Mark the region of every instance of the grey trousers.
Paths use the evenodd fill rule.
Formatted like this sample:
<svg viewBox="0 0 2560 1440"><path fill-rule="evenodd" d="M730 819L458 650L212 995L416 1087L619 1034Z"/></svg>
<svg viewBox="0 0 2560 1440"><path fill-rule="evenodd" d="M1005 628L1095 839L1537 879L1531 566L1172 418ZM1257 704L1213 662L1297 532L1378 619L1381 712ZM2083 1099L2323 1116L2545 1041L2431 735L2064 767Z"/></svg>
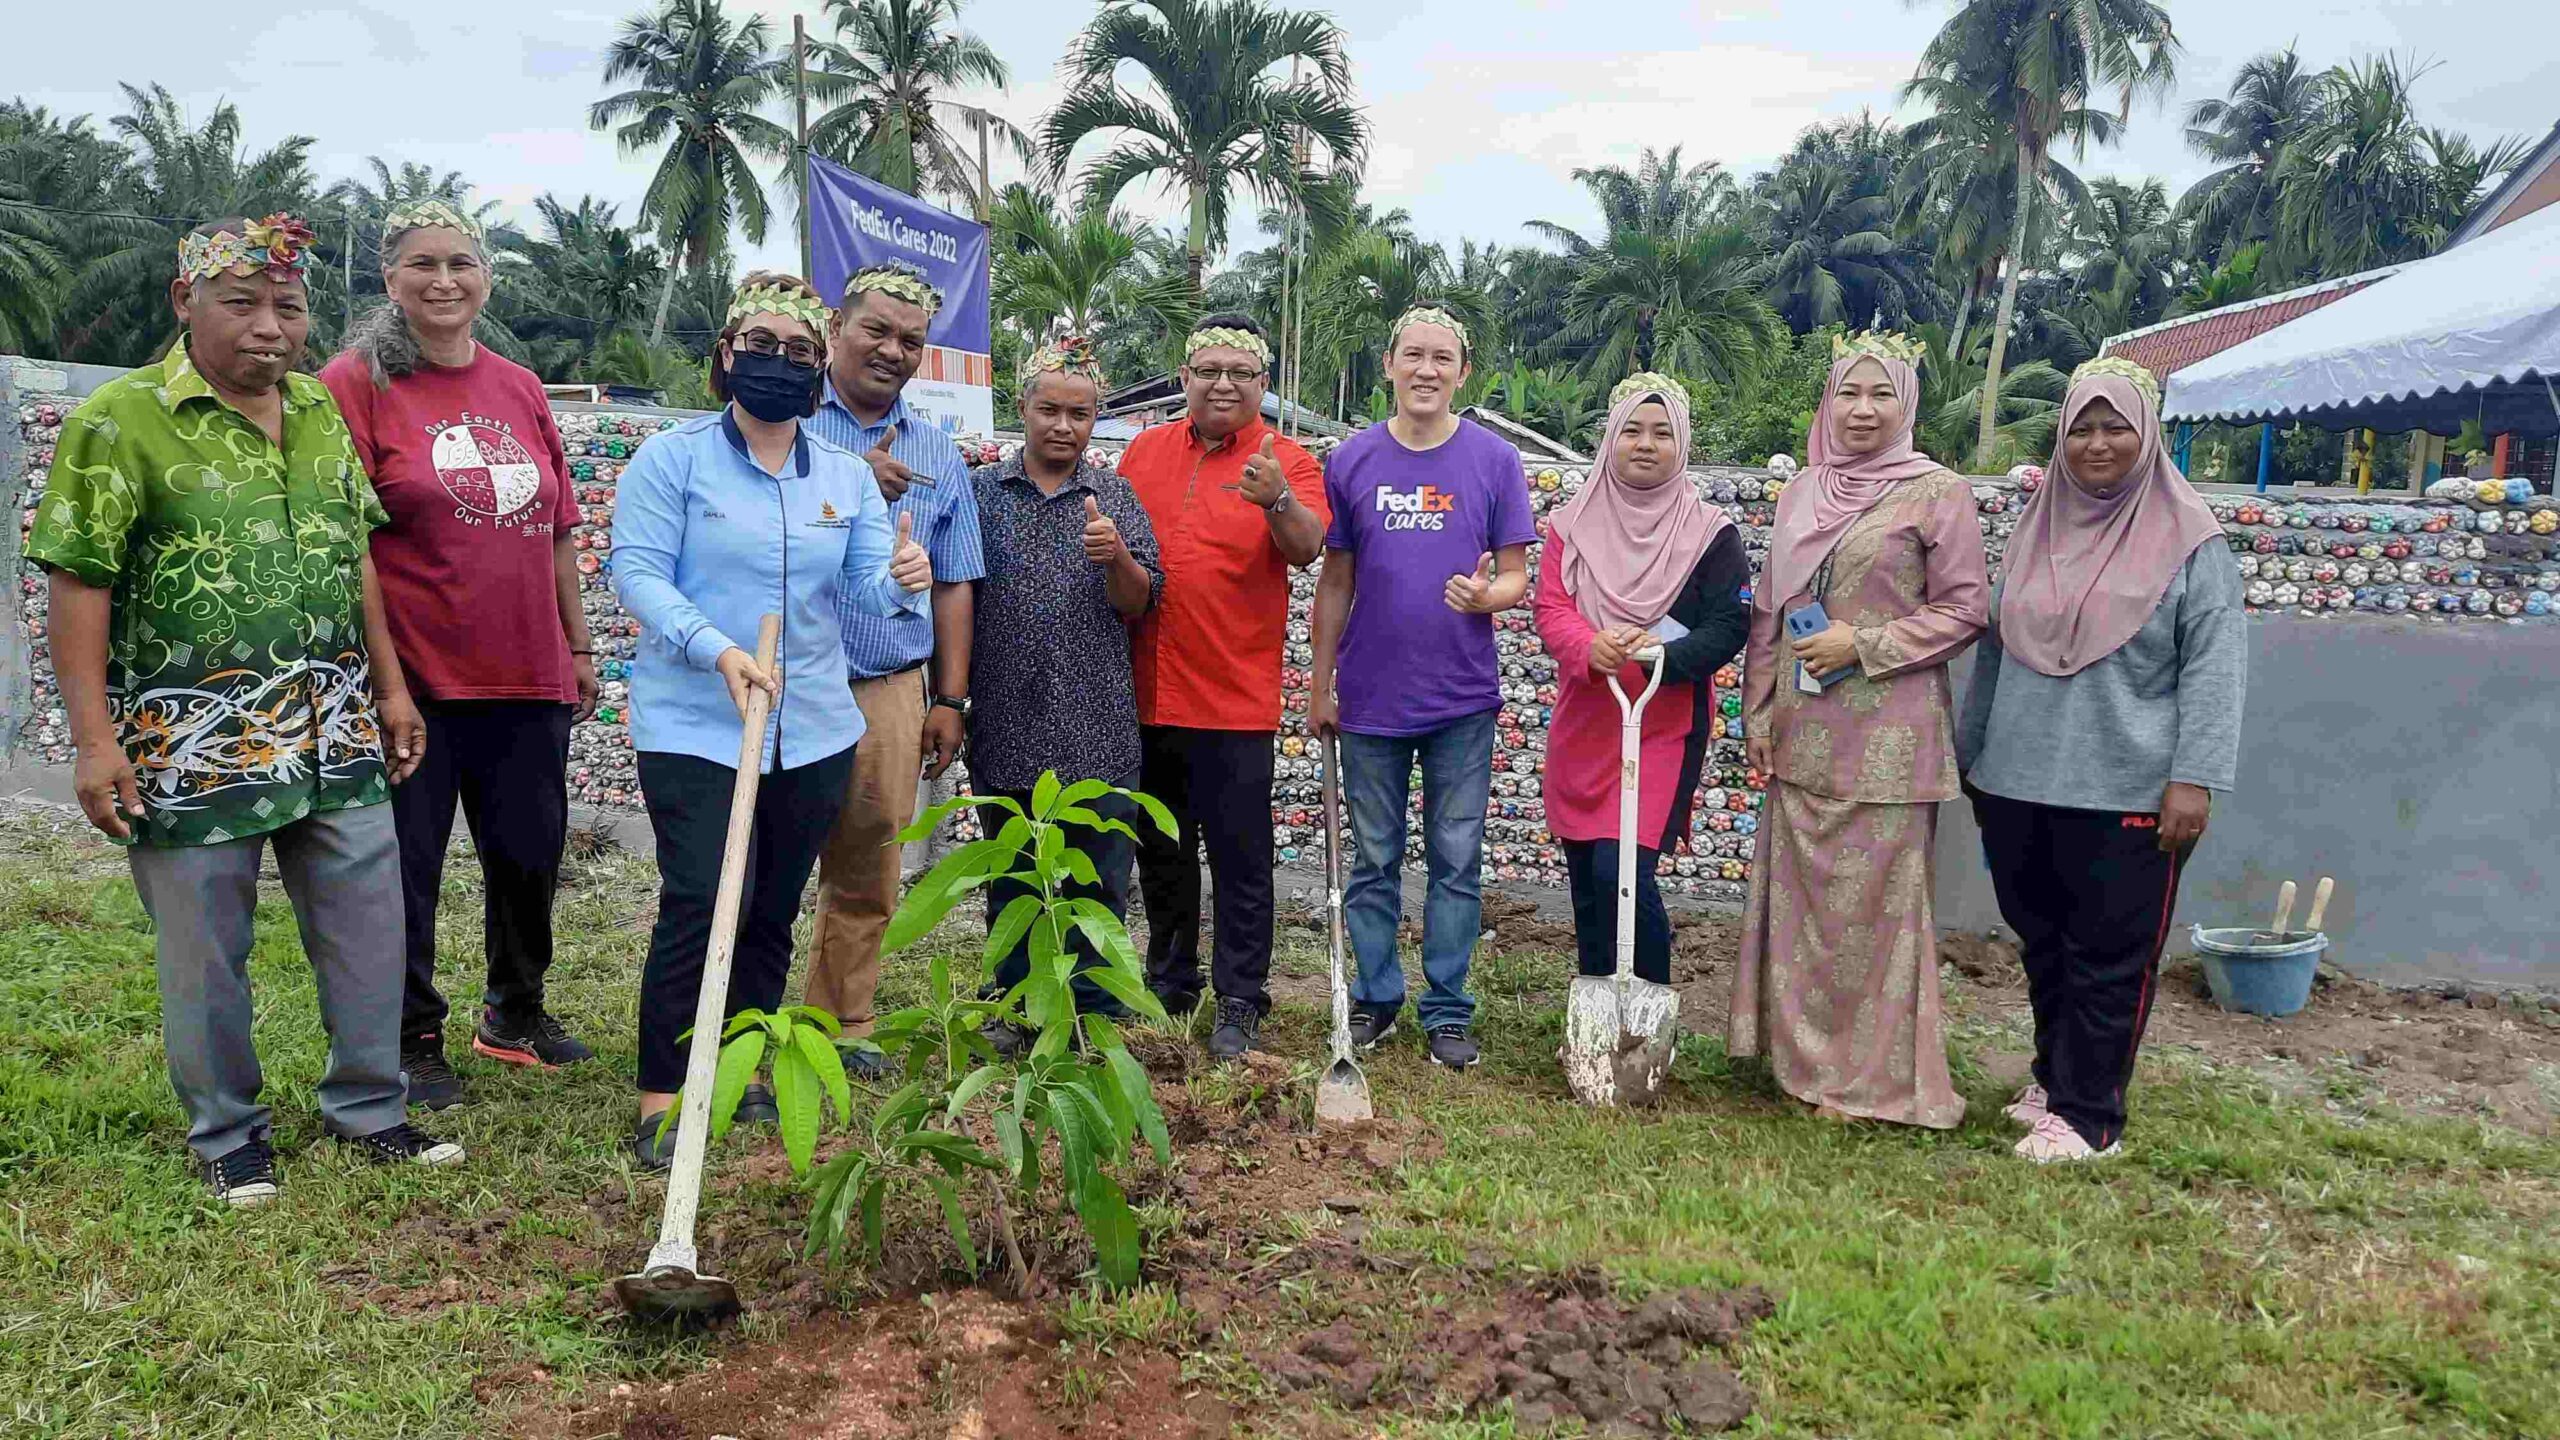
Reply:
<svg viewBox="0 0 2560 1440"><path fill-rule="evenodd" d="M406 1082L399 1065L399 1025L404 983L402 882L392 807L387 803L320 813L265 834L218 844L187 847L134 846L128 854L139 895L157 930L157 971L169 1078L190 1119L189 1145L201 1159L215 1159L269 1130L272 1111L259 1101L264 1079L252 1040L253 1003L247 974L262 849L271 842L317 983L320 1013L330 1040L330 1064L317 1089L323 1123L333 1133L362 1136L399 1124L405 1116Z"/></svg>

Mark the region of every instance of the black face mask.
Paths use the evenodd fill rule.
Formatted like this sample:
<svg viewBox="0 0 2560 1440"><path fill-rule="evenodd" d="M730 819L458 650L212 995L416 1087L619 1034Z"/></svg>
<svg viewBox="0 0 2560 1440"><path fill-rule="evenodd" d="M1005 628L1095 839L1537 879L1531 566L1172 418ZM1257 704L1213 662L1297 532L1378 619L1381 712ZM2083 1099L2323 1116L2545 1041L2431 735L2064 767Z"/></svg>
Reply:
<svg viewBox="0 0 2560 1440"><path fill-rule="evenodd" d="M814 415L819 400L824 368L795 366L783 354L760 355L734 349L727 374L727 392L750 416L768 424Z"/></svg>

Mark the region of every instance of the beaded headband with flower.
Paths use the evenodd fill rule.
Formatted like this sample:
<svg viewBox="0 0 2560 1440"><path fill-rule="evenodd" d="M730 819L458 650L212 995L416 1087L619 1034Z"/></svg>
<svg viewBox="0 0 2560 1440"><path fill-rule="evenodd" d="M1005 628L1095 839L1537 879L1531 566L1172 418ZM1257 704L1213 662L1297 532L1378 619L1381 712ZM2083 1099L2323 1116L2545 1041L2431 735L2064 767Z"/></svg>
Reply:
<svg viewBox="0 0 2560 1440"><path fill-rule="evenodd" d="M1608 404L1612 411L1630 395L1652 393L1675 399L1685 405L1687 401L1687 393L1682 383L1674 377L1658 372L1637 372L1618 383L1610 393Z"/></svg>
<svg viewBox="0 0 2560 1440"><path fill-rule="evenodd" d="M1237 327L1208 327L1191 332L1185 342L1185 362L1203 350L1213 348L1232 348L1251 354L1266 368L1272 361L1272 351L1267 342L1253 332Z"/></svg>
<svg viewBox="0 0 2560 1440"><path fill-rule="evenodd" d="M2101 357L2082 364L2070 375L2070 383L2075 386L2085 379L2112 375L2131 383L2155 409L2162 399L2159 380L2151 371L2137 363L2121 357Z"/></svg>
<svg viewBox="0 0 2560 1440"><path fill-rule="evenodd" d="M814 332L824 335L830 312L809 292L768 283L749 285L739 290L728 309L724 323L733 324L748 316L759 314L776 314L802 322Z"/></svg>
<svg viewBox="0 0 2560 1440"><path fill-rule="evenodd" d="M244 277L263 271L278 284L302 276L310 269L314 232L306 222L281 212L245 224L242 234L224 230L209 236L191 233L181 238L178 248L179 278L192 282L227 274Z"/></svg>
<svg viewBox="0 0 2560 1440"><path fill-rule="evenodd" d="M1447 310L1434 306L1418 306L1408 310L1398 317L1390 328L1388 348L1391 353L1400 342L1403 333L1414 324L1436 325L1447 329L1457 338L1462 352L1471 349L1472 343L1468 328Z"/></svg>
<svg viewBox="0 0 2560 1440"><path fill-rule="evenodd" d="M1068 336L1034 350L1022 364L1019 376L1024 391L1042 374L1061 373L1092 379L1098 390L1103 386L1103 375L1094 341L1085 336Z"/></svg>
<svg viewBox="0 0 2560 1440"><path fill-rule="evenodd" d="M930 317L938 313L944 302L942 292L934 286L919 268L897 261L889 261L863 267L852 274L845 287L844 300L849 306L856 295L865 292L878 292L921 306Z"/></svg>
<svg viewBox="0 0 2560 1440"><path fill-rule="evenodd" d="M1882 359L1897 360L1918 367L1923 363L1926 348L1920 340L1895 332L1876 330L1834 336L1833 347L1834 360L1851 356L1871 356Z"/></svg>
<svg viewBox="0 0 2560 1440"><path fill-rule="evenodd" d="M384 233L390 234L412 229L433 227L452 228L479 242L486 241L483 227L452 204L437 198L424 198L395 205L384 218Z"/></svg>

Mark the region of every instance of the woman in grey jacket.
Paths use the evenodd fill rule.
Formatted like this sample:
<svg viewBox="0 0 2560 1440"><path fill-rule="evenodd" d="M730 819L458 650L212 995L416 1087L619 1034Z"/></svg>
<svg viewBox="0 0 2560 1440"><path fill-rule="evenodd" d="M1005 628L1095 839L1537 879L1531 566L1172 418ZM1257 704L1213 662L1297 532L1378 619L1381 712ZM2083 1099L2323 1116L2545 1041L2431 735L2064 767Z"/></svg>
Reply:
<svg viewBox="0 0 2560 1440"><path fill-rule="evenodd" d="M1955 743L2003 915L2020 938L2035 1022L2034 1077L2005 1112L2029 1131L2015 1152L2038 1163L2113 1156L2126 1120L2125 1102L2184 863L2207 826L2213 793L2233 786L2245 684L2247 638L2240 580L2210 512L2170 461L2162 439L2157 380L2127 360L2095 360L2076 372L2062 408L2063 437L2045 484L2028 505L2008 550Z"/></svg>

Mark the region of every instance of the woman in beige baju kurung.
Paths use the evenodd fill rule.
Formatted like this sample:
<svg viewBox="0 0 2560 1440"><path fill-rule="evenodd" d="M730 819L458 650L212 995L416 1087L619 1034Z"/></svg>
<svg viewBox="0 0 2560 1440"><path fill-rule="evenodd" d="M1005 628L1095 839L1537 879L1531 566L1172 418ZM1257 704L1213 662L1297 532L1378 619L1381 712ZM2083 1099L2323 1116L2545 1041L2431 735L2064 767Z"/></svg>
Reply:
<svg viewBox="0 0 2560 1440"><path fill-rule="evenodd" d="M1780 1087L1824 1113L1951 1129L1964 1117L1943 1052L1932 889L1936 806L1959 795L1948 666L1986 627L1989 586L1971 488L1912 448L1918 381L1903 343L1892 337L1857 337L1835 362L1810 444L1814 464L1782 494L1767 562L1754 593L1746 669L1745 734L1753 766L1769 779L1728 1026L1733 1056L1766 1055ZM1830 628L1790 642L1783 619L1819 600Z"/></svg>

